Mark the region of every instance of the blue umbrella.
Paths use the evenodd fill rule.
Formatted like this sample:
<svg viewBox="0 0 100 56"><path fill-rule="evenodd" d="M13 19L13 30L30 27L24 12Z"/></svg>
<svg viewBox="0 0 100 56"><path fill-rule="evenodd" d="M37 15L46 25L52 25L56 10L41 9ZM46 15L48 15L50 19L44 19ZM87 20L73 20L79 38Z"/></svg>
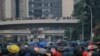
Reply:
<svg viewBox="0 0 100 56"><path fill-rule="evenodd" d="M39 43L39 45L41 48L45 48L47 46L47 42L45 41L43 41Z"/></svg>

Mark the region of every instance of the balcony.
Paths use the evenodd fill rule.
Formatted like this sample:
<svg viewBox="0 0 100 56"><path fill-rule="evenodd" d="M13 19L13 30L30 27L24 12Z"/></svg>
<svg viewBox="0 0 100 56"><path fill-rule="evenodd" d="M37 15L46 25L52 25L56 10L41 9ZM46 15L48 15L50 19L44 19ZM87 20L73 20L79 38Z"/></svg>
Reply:
<svg viewBox="0 0 100 56"><path fill-rule="evenodd" d="M46 34L52 34L50 33L55 34L64 34L64 30L44 30L43 33Z"/></svg>
<svg viewBox="0 0 100 56"><path fill-rule="evenodd" d="M22 34L27 35L32 34L30 32L32 31L28 30L0 30L0 35L8 34L15 35L24 35ZM43 30L43 34L48 34L46 35L51 34L59 34L57 35L61 34L64 34L64 30Z"/></svg>
<svg viewBox="0 0 100 56"><path fill-rule="evenodd" d="M24 35L22 34L26 35L30 33L30 31L24 30L0 30L0 34L2 35L6 34L17 35Z"/></svg>
<svg viewBox="0 0 100 56"><path fill-rule="evenodd" d="M15 20L3 21L0 22L0 25L9 25L22 24L46 24L44 23L49 24L59 23L63 24L61 23L66 24L74 24L78 23L79 20L77 19L60 19L62 18L58 19L59 18L55 19L57 18L53 19L47 18L48 19L44 19L36 18L38 19L26 20Z"/></svg>

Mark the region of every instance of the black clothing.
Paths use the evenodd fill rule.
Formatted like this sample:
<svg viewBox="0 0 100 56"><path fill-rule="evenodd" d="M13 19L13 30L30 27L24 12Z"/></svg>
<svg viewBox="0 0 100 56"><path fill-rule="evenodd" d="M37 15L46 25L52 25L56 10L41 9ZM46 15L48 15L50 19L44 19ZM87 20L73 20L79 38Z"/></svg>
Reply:
<svg viewBox="0 0 100 56"><path fill-rule="evenodd" d="M92 56L100 56L100 52L98 51L94 51L92 54Z"/></svg>

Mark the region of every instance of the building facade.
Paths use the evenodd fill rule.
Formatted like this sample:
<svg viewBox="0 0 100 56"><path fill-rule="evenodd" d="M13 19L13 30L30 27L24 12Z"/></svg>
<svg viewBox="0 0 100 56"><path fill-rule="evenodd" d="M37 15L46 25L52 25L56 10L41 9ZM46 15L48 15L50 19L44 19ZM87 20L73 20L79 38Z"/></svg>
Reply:
<svg viewBox="0 0 100 56"><path fill-rule="evenodd" d="M15 5L19 7L19 8L20 9L16 11L20 12L18 13L19 15L19 17L28 17L28 0L20 0L17 2L15 3L19 3L19 6L17 5ZM17 8L17 9L18 9L18 8Z"/></svg>
<svg viewBox="0 0 100 56"><path fill-rule="evenodd" d="M41 35L40 33L31 34L31 33L29 33L29 37L27 37L27 35L24 36L24 37L26 36L27 38L30 38L30 34L34 36L31 36L33 38L33 37L36 37L34 35L37 35L38 34L38 36L37 37L40 38L42 36L44 37L45 36L45 38L49 39L49 40L53 40L54 39L55 42L57 39L64 39L64 32L65 30L68 27L68 28L72 29L76 27L77 21L76 20L74 21L73 18L68 19L68 18L63 18L63 17L67 17L67 16L70 17L73 11L73 0L14 0L14 1L10 0L9 1L8 0L6 0L6 2L5 5L7 6L5 8L7 9L5 10L6 12L5 13L6 13L6 15L9 18L12 17L12 13L14 15L15 12L15 17L23 17L24 19L26 19L26 17L33 17L32 19L36 19L36 20L25 20L23 21L23 20L5 21L5 22L0 22L3 23L3 25L0 25L0 30L4 30L4 31L10 30L11 31L15 33L16 33L16 31L18 31L19 30L19 32L17 32L17 33L19 33L18 36L17 36L18 38L22 38L22 37L20 37L20 35L19 35L21 33L20 30L24 30L25 31L24 33L26 32L26 29L28 29L29 32L33 31L34 32L34 29L40 29L41 28L43 29L43 33L42 33L43 35ZM45 17L43 20L42 18L38 18L38 19L34 18L34 17ZM9 37L10 34L4 37ZM12 8L15 9L15 10L10 9ZM23 31L21 36L23 36ZM54 19L52 19L52 17L54 17ZM60 17L60 18L56 18L56 17ZM48 18L48 17L51 17L51 18ZM30 19L30 18L27 18L27 19ZM3 31L0 31L2 33ZM10 25L8 25L10 23ZM17 25L16 23L18 23ZM12 5L14 5L12 6ZM74 23L74 22L76 22ZM15 30L13 31L13 30ZM3 35L1 34L1 35ZM14 2L15 1L15 2ZM15 3L15 4L14 3ZM7 5L8 4L8 5ZM46 17L47 17L47 18ZM41 20L40 20L41 19ZM7 24L6 24L7 23ZM9 31L8 31L9 32ZM12 33L13 34L13 33ZM69 37L69 36L68 37Z"/></svg>
<svg viewBox="0 0 100 56"><path fill-rule="evenodd" d="M57 17L61 17L62 15L62 1L60 0L29 0L29 4L28 2L29 8L28 6L29 9L28 14L29 12L29 16L38 17L46 17L50 16Z"/></svg>
<svg viewBox="0 0 100 56"><path fill-rule="evenodd" d="M71 0L23 0L21 1L20 2L20 7L21 5L20 10L20 17L65 17L69 16L70 17L73 12L73 8L74 4L72 3L75 1Z"/></svg>
<svg viewBox="0 0 100 56"><path fill-rule="evenodd" d="M4 0L0 0L0 18L3 18L4 16Z"/></svg>
<svg viewBox="0 0 100 56"><path fill-rule="evenodd" d="M74 27L75 29L79 20L77 19L66 19L60 18L59 20L47 18L45 19L40 19L42 18L38 19L34 20L36 19L33 20L20 20L8 21L0 22L0 35L4 36L4 38L8 38L13 37L10 39L15 38L17 37L20 41L21 39L25 38L29 40L32 38L44 38L50 41L57 41L58 39L62 40L65 39L63 40L67 39L72 38L72 34L71 36L73 29L74 31ZM65 34L65 29L69 29L66 31L68 31L68 35L66 37ZM15 35L16 37L14 37Z"/></svg>
<svg viewBox="0 0 100 56"><path fill-rule="evenodd" d="M62 17L71 17L72 14L74 9L74 0L62 0Z"/></svg>
<svg viewBox="0 0 100 56"><path fill-rule="evenodd" d="M74 0L8 0L10 1L6 0L0 0L0 2L5 1L3 3L0 3L1 5L0 4L0 8L1 6L0 11L2 11L0 14L0 15L4 15L5 18L10 18L14 17L12 18L19 17L26 17L24 18L29 17L71 17L71 15L73 12ZM3 7L5 8L2 8Z"/></svg>
<svg viewBox="0 0 100 56"><path fill-rule="evenodd" d="M15 0L5 0L5 18L15 18L16 16L16 9Z"/></svg>
<svg viewBox="0 0 100 56"><path fill-rule="evenodd" d="M5 18L11 18L12 15L11 8L12 10L11 6L12 8L11 4L11 0L5 0Z"/></svg>
<svg viewBox="0 0 100 56"><path fill-rule="evenodd" d="M16 16L16 5L15 0L0 0L0 17L3 18L15 18Z"/></svg>
<svg viewBox="0 0 100 56"><path fill-rule="evenodd" d="M16 12L15 10L16 14L15 12L16 17L19 17L19 11L20 13L19 6L20 8L19 1L21 0L15 0L15 4Z"/></svg>

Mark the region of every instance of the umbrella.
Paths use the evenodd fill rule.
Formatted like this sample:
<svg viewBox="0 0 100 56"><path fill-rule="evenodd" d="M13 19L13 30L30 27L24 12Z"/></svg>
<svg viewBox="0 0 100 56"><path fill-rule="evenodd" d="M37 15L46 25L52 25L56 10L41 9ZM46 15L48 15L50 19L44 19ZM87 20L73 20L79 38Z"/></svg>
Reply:
<svg viewBox="0 0 100 56"><path fill-rule="evenodd" d="M90 45L89 44L88 49L96 49L98 47L95 45Z"/></svg>

